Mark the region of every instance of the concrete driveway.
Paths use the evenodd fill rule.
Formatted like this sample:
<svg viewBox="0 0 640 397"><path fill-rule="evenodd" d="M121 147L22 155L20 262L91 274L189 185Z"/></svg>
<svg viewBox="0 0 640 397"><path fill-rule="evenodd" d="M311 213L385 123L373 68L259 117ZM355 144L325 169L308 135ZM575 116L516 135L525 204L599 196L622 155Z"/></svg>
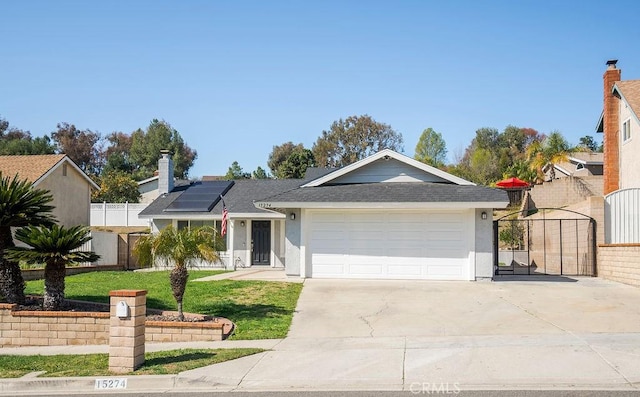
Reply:
<svg viewBox="0 0 640 397"><path fill-rule="evenodd" d="M575 281L531 281L465 282L323 280L306 280L289 335L271 351L216 367L219 371L243 374L235 388L241 390L349 389L406 390L423 394L438 390L514 388L540 389L569 388L637 390L640 383L640 289L596 278L582 278Z"/></svg>
<svg viewBox="0 0 640 397"><path fill-rule="evenodd" d="M499 335L561 334L565 333L640 332L640 289L596 278L548 278L555 281L529 281L465 282L324 280L307 279L288 337L294 338L333 337L363 337L420 336L431 337Z"/></svg>

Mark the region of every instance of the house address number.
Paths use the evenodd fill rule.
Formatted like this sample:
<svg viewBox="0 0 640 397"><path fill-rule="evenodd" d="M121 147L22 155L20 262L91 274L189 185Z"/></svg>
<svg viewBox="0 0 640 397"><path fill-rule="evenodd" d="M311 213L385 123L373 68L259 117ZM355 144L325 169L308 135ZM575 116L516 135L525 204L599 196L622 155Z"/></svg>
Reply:
<svg viewBox="0 0 640 397"><path fill-rule="evenodd" d="M95 379L95 389L127 389L127 378L111 378L109 379Z"/></svg>

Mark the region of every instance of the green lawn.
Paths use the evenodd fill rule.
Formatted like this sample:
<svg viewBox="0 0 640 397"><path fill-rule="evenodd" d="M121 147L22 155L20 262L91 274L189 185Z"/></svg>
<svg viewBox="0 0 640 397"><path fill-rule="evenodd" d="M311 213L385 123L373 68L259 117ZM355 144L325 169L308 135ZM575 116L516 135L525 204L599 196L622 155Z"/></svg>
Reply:
<svg viewBox="0 0 640 397"><path fill-rule="evenodd" d="M286 336L298 298L303 284L294 283L263 281L241 281L223 280L203 282L191 282L191 280L219 273L221 271L207 271L189 270L190 280L187 286L183 302L185 312L197 313L228 318L237 325L236 333L231 339L260 339L281 338ZM176 310L176 304L171 292L168 271L155 272L94 272L66 277L65 295L67 299L83 300L109 303L108 291L119 289L144 289L148 291L147 300L147 307L165 310ZM26 294L43 294L43 280L27 281Z"/></svg>
<svg viewBox="0 0 640 397"><path fill-rule="evenodd" d="M112 375L108 369L108 354L91 354L87 355L22 356L12 355L0 355L0 378L17 378L36 371L46 371L43 377L96 376L105 376ZM256 348L242 348L240 349L187 349L146 353L143 366L131 374L136 375L152 375L173 374L242 357L264 351Z"/></svg>

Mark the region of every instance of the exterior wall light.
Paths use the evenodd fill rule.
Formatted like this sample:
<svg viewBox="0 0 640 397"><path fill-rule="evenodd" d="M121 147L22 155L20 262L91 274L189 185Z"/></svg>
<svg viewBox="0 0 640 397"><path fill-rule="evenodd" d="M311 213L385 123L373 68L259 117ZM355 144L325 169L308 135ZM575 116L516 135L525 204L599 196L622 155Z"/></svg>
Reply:
<svg viewBox="0 0 640 397"><path fill-rule="evenodd" d="M291 213L290 215L290 219L293 220L297 219L296 218L296 214L295 213Z"/></svg>
<svg viewBox="0 0 640 397"><path fill-rule="evenodd" d="M245 221L241 221L240 224L241 227L244 227L245 225Z"/></svg>
<svg viewBox="0 0 640 397"><path fill-rule="evenodd" d="M486 220L487 218L487 212L483 211L481 214L481 218L482 220Z"/></svg>

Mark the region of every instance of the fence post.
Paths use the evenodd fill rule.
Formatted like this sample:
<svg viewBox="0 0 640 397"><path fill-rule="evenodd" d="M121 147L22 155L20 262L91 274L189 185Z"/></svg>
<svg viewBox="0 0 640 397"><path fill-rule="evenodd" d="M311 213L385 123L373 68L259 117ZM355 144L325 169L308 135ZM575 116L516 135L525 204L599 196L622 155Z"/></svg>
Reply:
<svg viewBox="0 0 640 397"><path fill-rule="evenodd" d="M102 205L103 217L102 217L103 219L102 226L106 226L107 216L106 205L106 201L103 201Z"/></svg>
<svg viewBox="0 0 640 397"><path fill-rule="evenodd" d="M129 204L127 200L125 203L125 226L129 227Z"/></svg>

